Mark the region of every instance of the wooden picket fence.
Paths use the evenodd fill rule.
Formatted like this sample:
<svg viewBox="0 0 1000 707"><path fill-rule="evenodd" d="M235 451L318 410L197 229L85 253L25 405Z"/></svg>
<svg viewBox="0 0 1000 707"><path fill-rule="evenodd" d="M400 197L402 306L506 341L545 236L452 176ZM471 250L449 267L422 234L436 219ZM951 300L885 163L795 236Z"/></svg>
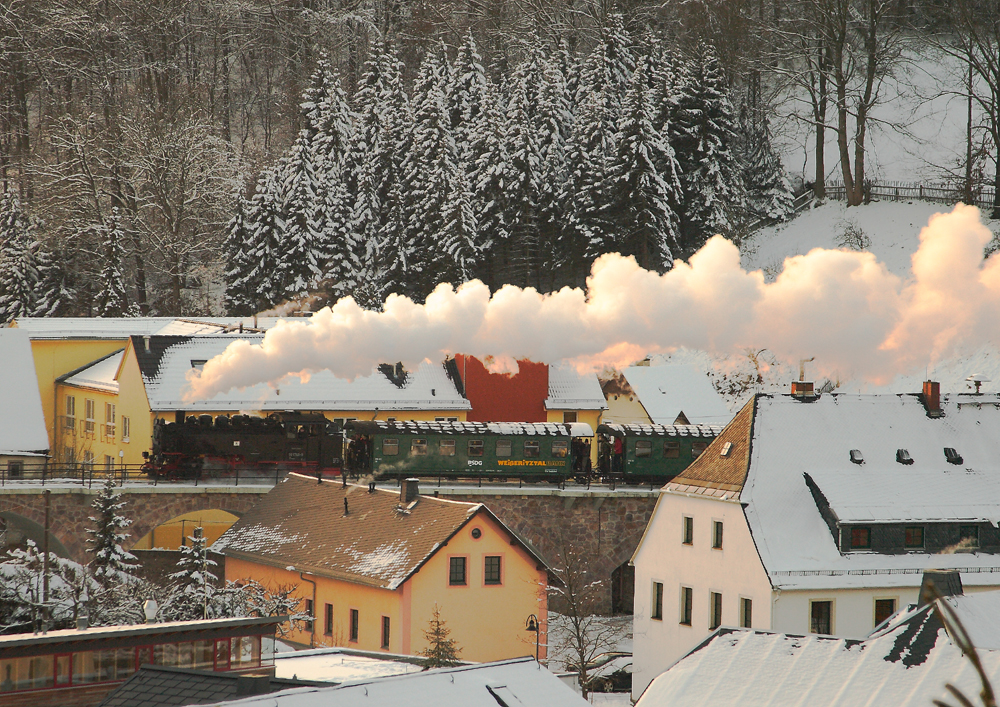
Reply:
<svg viewBox="0 0 1000 707"><path fill-rule="evenodd" d="M868 201L906 201L919 200L947 204L954 204L966 201L964 190L947 184L930 184L887 181L888 182L869 182L866 188ZM985 184L977 184L973 196L972 203L982 209L993 209L996 190L993 185ZM842 182L833 182L826 185L826 198L836 200L846 200L846 189Z"/></svg>

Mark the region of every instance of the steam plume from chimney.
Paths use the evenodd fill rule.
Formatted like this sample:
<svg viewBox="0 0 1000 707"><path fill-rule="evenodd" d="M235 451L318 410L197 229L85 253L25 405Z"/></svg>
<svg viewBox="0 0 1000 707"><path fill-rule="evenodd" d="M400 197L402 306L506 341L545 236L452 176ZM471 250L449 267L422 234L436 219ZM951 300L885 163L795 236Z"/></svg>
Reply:
<svg viewBox="0 0 1000 707"><path fill-rule="evenodd" d="M760 271L744 272L736 246L721 237L712 238L701 250L663 275L641 269L633 259L610 253L595 261L586 291L566 288L548 295L507 285L491 297L487 286L475 280L455 289L443 283L420 305L400 296L389 296L382 312L365 311L348 298L316 313L308 320L278 323L258 346L236 340L220 355L188 373L187 399L205 399L223 391L327 369L346 379L369 374L380 361L401 361L411 370L424 360L439 361L449 354L463 353L505 361L523 359L547 362L568 359L582 369L625 364L647 355L685 347L720 353L766 348L785 361L797 361L803 353L816 354L817 373L838 374L880 382L953 354L959 348L995 341L1000 330L1000 259L983 260L983 249L993 235L981 224L977 208L959 205L951 213L934 215L920 234L921 245L912 258L912 277L903 282L870 253L820 249L786 259L782 273L770 284Z"/></svg>

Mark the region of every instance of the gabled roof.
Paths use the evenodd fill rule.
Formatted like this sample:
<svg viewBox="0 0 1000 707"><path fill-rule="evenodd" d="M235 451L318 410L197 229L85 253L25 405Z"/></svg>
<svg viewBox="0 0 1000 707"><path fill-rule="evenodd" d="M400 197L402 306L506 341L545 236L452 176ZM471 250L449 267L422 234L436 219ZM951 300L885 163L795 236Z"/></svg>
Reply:
<svg viewBox="0 0 1000 707"><path fill-rule="evenodd" d="M965 585L1000 586L1000 555L978 552L958 554L841 552L821 512L818 497L828 503L834 522L900 522L911 517L926 522L956 522L972 518L1000 519L1000 483L993 482L1000 474L1000 395L943 396L941 417L930 417L919 396L829 394L803 401L788 395L757 395L694 463L665 487L665 491L718 495L738 492L759 556L774 588L784 589L918 586L923 569L959 569ZM954 448L963 457L960 465L949 463L943 449ZM896 460L897 449L908 449L913 464L901 464ZM852 463L850 450L861 450L864 464ZM720 455L726 442L734 443L728 458Z"/></svg>
<svg viewBox="0 0 1000 707"><path fill-rule="evenodd" d="M636 707L685 707L689 705L783 707L791 704L815 707L856 707L863 704L884 707L922 707L937 699L954 702L944 685L951 682L974 700L982 687L972 663L950 639L929 605L895 620L889 627L863 642L815 635L800 636L743 629L722 628L648 685ZM1000 679L1000 650L979 650L980 659L994 684ZM955 597L949 603L960 604L970 597Z"/></svg>
<svg viewBox="0 0 1000 707"><path fill-rule="evenodd" d="M475 516L485 513L508 532L512 541L521 545L543 569L545 562L482 505L422 496L413 504L400 508L398 492L361 486L327 482L320 484L312 477L290 474L229 529L212 547L226 555L274 566L392 590L397 589ZM344 514L344 499L348 501L348 514Z"/></svg>
<svg viewBox="0 0 1000 707"><path fill-rule="evenodd" d="M74 386L88 388L116 394L120 391L117 376L125 350L121 349L105 356L87 365L59 377L57 381Z"/></svg>
<svg viewBox="0 0 1000 707"><path fill-rule="evenodd" d="M48 454L49 443L30 340L26 333L10 328L0 330L0 403L0 454L33 456Z"/></svg>
<svg viewBox="0 0 1000 707"><path fill-rule="evenodd" d="M234 707L345 707L349 706L408 707L516 707L585 707L588 703L557 677L531 658L519 658L511 660L441 669L390 677L353 681L329 688L301 688L228 703Z"/></svg>
<svg viewBox="0 0 1000 707"><path fill-rule="evenodd" d="M131 336L156 335L216 335L228 332L238 333L242 324L244 330L256 329L263 331L272 327L283 318L271 317L264 318L244 317L129 317L109 318L87 317L56 317L34 318L27 317L15 320L10 326L29 332L31 339L126 339Z"/></svg>
<svg viewBox="0 0 1000 707"><path fill-rule="evenodd" d="M227 336L168 337L150 336L148 353L144 337L133 337L132 342L143 378L152 412L191 411L287 410L291 409L322 410L419 410L450 411L469 410L469 402L459 394L444 365L424 363L416 371L408 371L404 383L399 386L381 371L353 380L338 378L328 371L315 372L304 382L293 376L275 385L260 384L217 394L209 399L186 401L187 375L193 368L222 353L235 337ZM262 341L263 335L253 334L240 337L255 345Z"/></svg>
<svg viewBox="0 0 1000 707"><path fill-rule="evenodd" d="M711 424L726 425L733 417L706 374L692 366L671 364L651 366L633 366L625 369L622 373L649 416L651 421L658 424L673 424L681 412L691 424Z"/></svg>
<svg viewBox="0 0 1000 707"><path fill-rule="evenodd" d="M708 447L690 466L668 483L666 488L685 492L706 493L710 491L738 492L742 490L748 469L751 445L751 435L755 400L751 399L740 411ZM721 454L731 444L726 455Z"/></svg>
<svg viewBox="0 0 1000 707"><path fill-rule="evenodd" d="M592 373L580 373L573 367L563 364L549 366L548 373L548 396L545 402L545 409L550 410L607 410L608 406L596 374Z"/></svg>
<svg viewBox="0 0 1000 707"><path fill-rule="evenodd" d="M272 676L243 676L234 672L218 672L152 665L145 665L114 690L100 703L101 707L178 707L230 701L251 694L267 694L295 687L324 685L321 681L279 678Z"/></svg>

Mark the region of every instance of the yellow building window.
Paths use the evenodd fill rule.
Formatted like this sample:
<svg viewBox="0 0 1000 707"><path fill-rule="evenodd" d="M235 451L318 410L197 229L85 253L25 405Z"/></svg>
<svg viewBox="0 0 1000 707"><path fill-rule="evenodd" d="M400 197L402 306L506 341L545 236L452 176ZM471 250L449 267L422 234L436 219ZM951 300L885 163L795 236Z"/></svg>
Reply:
<svg viewBox="0 0 1000 707"><path fill-rule="evenodd" d="M75 396L66 396L65 415L65 429L75 429L76 418L75 407Z"/></svg>
<svg viewBox="0 0 1000 707"><path fill-rule="evenodd" d="M130 418L124 415L121 419L121 425L122 429L121 434L121 441L124 443L128 443L130 440Z"/></svg>
<svg viewBox="0 0 1000 707"><path fill-rule="evenodd" d="M112 403L105 403L105 435L109 438L114 438L116 435L116 406Z"/></svg>
<svg viewBox="0 0 1000 707"><path fill-rule="evenodd" d="M85 399L85 433L90 435L94 434L96 427L95 411L96 407L94 399Z"/></svg>
<svg viewBox="0 0 1000 707"><path fill-rule="evenodd" d="M94 456L93 452L89 450L85 450L83 460L83 466L85 470L93 472L94 462Z"/></svg>

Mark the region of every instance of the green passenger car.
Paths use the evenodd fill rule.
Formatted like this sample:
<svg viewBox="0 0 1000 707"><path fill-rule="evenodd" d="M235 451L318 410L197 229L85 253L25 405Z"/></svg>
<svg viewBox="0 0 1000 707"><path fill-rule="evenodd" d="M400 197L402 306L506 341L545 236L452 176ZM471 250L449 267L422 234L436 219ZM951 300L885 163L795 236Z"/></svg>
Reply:
<svg viewBox="0 0 1000 707"><path fill-rule="evenodd" d="M666 482L686 469L722 431L723 426L708 425L603 424L598 427L599 451L599 470L602 478L609 481L629 483Z"/></svg>
<svg viewBox="0 0 1000 707"><path fill-rule="evenodd" d="M515 478L560 482L586 473L593 429L585 423L499 423L400 421L350 421L345 427L347 449L345 462L348 472L362 475L373 474L376 479L416 476L440 477Z"/></svg>

